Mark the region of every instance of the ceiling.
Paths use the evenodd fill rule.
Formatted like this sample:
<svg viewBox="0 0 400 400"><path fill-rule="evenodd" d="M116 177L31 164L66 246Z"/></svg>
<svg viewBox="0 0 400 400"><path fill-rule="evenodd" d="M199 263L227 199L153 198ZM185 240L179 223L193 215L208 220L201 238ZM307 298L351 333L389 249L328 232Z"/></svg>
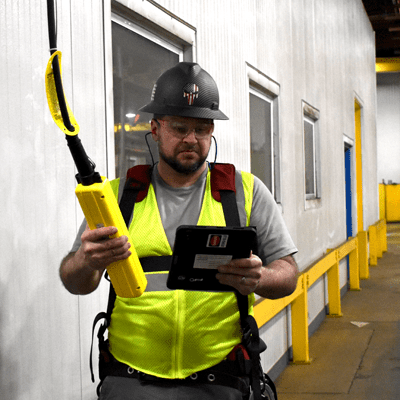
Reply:
<svg viewBox="0 0 400 400"><path fill-rule="evenodd" d="M376 34L376 58L393 57L400 57L400 0L362 0L366 11Z"/></svg>

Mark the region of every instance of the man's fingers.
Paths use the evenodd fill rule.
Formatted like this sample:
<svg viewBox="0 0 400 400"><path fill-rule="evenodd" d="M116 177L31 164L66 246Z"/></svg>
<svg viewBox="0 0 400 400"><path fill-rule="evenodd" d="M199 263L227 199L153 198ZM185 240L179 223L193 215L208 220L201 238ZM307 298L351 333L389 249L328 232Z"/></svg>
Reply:
<svg viewBox="0 0 400 400"><path fill-rule="evenodd" d="M253 278L257 280L261 278L262 271L262 267L256 267L252 268L240 267L220 266L219 268L218 266L218 271L222 274L224 274L242 277L243 276L247 278Z"/></svg>
<svg viewBox="0 0 400 400"><path fill-rule="evenodd" d="M131 245L126 236L122 236L115 238L108 237L117 233L117 229L114 227L103 227L93 230L86 229L82 235L82 248L88 265L89 265L96 269L103 269L115 261L119 261L128 258L131 254L130 250Z"/></svg>
<svg viewBox="0 0 400 400"><path fill-rule="evenodd" d="M107 227L103 227L96 229L90 230L88 226L87 226L85 231L83 233L81 238L82 240L99 241L104 240L109 238L109 236L114 235L118 232L117 228L112 226Z"/></svg>
<svg viewBox="0 0 400 400"><path fill-rule="evenodd" d="M108 264L112 262L127 258L131 253L129 250L131 246L126 236L122 236L118 238L109 239L102 242L92 243L91 250L92 257L96 257L98 259L102 259Z"/></svg>
<svg viewBox="0 0 400 400"><path fill-rule="evenodd" d="M125 242L120 246L115 246L111 247L108 249L110 252L112 257L118 257L125 254L127 252L128 252L131 245L128 241L126 237L125 236L121 238L126 238L126 242Z"/></svg>
<svg viewBox="0 0 400 400"><path fill-rule="evenodd" d="M219 281L223 284L231 286L238 290L241 293L246 295L252 293L257 288L262 276L262 261L258 256L251 254L249 259L240 259L232 260L229 264L218 267L218 273L216 276Z"/></svg>
<svg viewBox="0 0 400 400"><path fill-rule="evenodd" d="M236 275L240 277L253 278L257 280L261 279L262 271L262 262L260 258L254 255L253 255L248 259L239 259L233 260L227 265L223 265L218 267L218 271L222 274Z"/></svg>
<svg viewBox="0 0 400 400"><path fill-rule="evenodd" d="M101 243L98 243L99 248L104 250L105 251L116 248L124 246L128 241L128 239L125 235L117 238L108 239L100 242Z"/></svg>
<svg viewBox="0 0 400 400"><path fill-rule="evenodd" d="M238 290L241 294L245 295L249 295L249 294L254 292L260 281L257 279L245 277L238 275L233 275L217 273L216 277L220 283L226 285L233 287Z"/></svg>

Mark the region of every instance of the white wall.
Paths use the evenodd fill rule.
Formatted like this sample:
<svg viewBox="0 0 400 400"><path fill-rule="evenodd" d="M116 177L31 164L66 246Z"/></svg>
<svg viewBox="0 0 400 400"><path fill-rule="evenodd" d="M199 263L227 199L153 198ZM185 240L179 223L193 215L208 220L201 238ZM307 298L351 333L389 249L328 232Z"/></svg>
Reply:
<svg viewBox="0 0 400 400"><path fill-rule="evenodd" d="M376 96L374 60L374 34L360 0L200 0L193 2L182 0L158 0L160 5L196 28L196 60L218 81L221 97L220 106L231 120L216 123L220 162L233 162L241 169L250 169L247 62L279 85L283 216L299 249L297 259L301 270L346 239L343 152L343 133L354 139L354 97L358 98L363 107L364 219L366 228L378 220L376 148ZM74 195L74 167L62 134L52 121L47 108L44 86L44 71L49 57L45 1L40 0L22 1L4 0L0 9L0 39L2 50L0 63L1 181L1 215L2 229L0 235L1 273L0 282L0 391L3 400L42 399L95 399L94 388L89 379L88 359L92 321L97 311L104 310L107 299L107 285L102 284L100 290L87 297L72 296L64 290L58 277L59 262L70 248L82 215ZM63 75L66 94L81 129L81 138L89 154L96 162L101 173L113 175L113 148L108 127L112 105L104 77L110 74L110 62L103 53L110 41L110 4L94 0L59 0L59 46L63 53ZM310 209L305 209L303 176L302 133L302 100L320 110L322 174L322 199ZM291 340L287 331L287 317L283 314L263 328L262 333L270 349L262 359L268 369L281 357ZM323 281L310 297L310 322L325 304ZM133 5L138 2L125 0L124 5ZM145 1L139 1L144 8L150 4Z"/></svg>
<svg viewBox="0 0 400 400"><path fill-rule="evenodd" d="M383 179L387 184L390 179L394 183L400 183L400 87L400 73L379 73L377 76L377 127L378 145L377 149L378 169L378 182L381 183Z"/></svg>
<svg viewBox="0 0 400 400"><path fill-rule="evenodd" d="M6 0L0 8L0 39L2 50L0 65L0 104L1 137L0 156L2 166L0 177L2 190L0 196L1 203L0 278L0 397L5 400L36 399L77 399L83 393L87 399L89 378L88 363L91 323L96 312L106 304L107 291L96 293L90 297L72 296L63 288L58 276L58 267L62 257L67 254L83 216L75 200L74 189L76 185L74 166L63 135L51 118L47 105L44 79L49 53L46 1L17 2ZM59 46L63 53L63 74L66 96L81 127L81 137L88 152L98 165L100 171L106 172L104 77L102 3L95 1L58 2Z"/></svg>

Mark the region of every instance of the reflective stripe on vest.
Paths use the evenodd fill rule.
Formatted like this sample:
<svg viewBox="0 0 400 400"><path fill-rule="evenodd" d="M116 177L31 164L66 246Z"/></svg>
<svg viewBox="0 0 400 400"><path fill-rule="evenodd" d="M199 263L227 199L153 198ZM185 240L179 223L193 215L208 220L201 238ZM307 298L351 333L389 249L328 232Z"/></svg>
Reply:
<svg viewBox="0 0 400 400"><path fill-rule="evenodd" d="M236 297L233 292L223 293L199 292L179 290L169 290L166 286L168 271L146 273L148 281L146 292L139 298L127 299L117 298L113 312L109 329L110 350L118 360L129 365L133 368L148 374L171 379L183 379L197 371L205 369L217 364L227 356L234 346L241 342L239 314ZM172 254L162 223L155 196L154 187L150 185L147 196L135 206L132 222L129 231L139 257L162 256ZM213 226L226 226L221 203L212 198L210 184L210 172L208 172L204 197L198 225ZM253 190L253 178L251 174L242 172L241 177L244 194L247 226L250 220ZM249 311L251 314L254 301L254 295L250 295Z"/></svg>

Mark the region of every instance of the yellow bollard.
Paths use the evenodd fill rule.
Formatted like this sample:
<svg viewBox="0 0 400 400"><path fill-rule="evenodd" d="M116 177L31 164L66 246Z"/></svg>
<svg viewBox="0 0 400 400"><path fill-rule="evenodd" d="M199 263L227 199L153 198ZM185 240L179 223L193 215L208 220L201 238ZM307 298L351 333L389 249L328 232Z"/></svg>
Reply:
<svg viewBox="0 0 400 400"><path fill-rule="evenodd" d="M377 232L376 225L371 225L369 228L368 232L369 236L369 245L370 261L370 265L372 266L376 266L377 264Z"/></svg>
<svg viewBox="0 0 400 400"><path fill-rule="evenodd" d="M310 364L311 360L309 354L308 320L308 298L307 293L308 287L307 280L308 274L304 274L299 277L299 282L302 286L302 293L292 302L291 309L292 331L293 362L295 364Z"/></svg>
<svg viewBox="0 0 400 400"><path fill-rule="evenodd" d="M327 271L328 283L329 308L329 317L340 317L343 315L341 311L340 283L339 262L338 257L338 253L336 250L336 263Z"/></svg>
<svg viewBox="0 0 400 400"><path fill-rule="evenodd" d="M357 233L358 243L358 251L359 263L360 275L360 279L369 279L369 275L368 252L368 239L367 232L365 231L361 231Z"/></svg>
<svg viewBox="0 0 400 400"><path fill-rule="evenodd" d="M349 280L350 290L357 291L361 290L360 285L360 272L359 257L359 253L358 238L354 238L355 243L355 247L349 254Z"/></svg>
<svg viewBox="0 0 400 400"><path fill-rule="evenodd" d="M382 224L383 227L381 231L381 238L382 250L383 252L387 252L387 226L386 221L384 218Z"/></svg>

